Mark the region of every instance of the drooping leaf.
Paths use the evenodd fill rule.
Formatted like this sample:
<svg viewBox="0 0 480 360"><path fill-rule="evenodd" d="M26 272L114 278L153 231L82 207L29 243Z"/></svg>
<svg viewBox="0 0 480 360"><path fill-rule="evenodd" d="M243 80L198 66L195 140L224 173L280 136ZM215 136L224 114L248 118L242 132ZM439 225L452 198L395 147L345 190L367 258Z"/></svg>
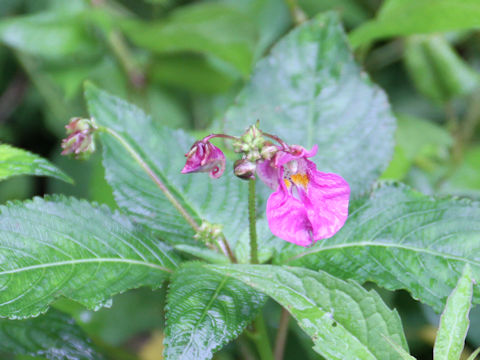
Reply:
<svg viewBox="0 0 480 360"><path fill-rule="evenodd" d="M225 116L225 130L234 135L240 134L259 118L261 129L279 136L289 143L298 144L309 148L316 144L320 147L314 160L321 171L339 173L349 182L353 195L358 195L368 189L373 181L377 179L392 157L395 122L386 97L383 91L371 82L355 63L336 13L327 13L301 25L288 34L273 47L270 54L258 63L250 82L243 90Z"/></svg>
<svg viewBox="0 0 480 360"><path fill-rule="evenodd" d="M384 3L376 19L365 23L361 26L355 29L350 35L350 42L355 47L376 40L396 36L440 32L476 28L480 27L480 3L476 0L434 0L389 0Z"/></svg>
<svg viewBox="0 0 480 360"><path fill-rule="evenodd" d="M192 216L199 223L204 219L213 223L221 223L227 239L236 239L246 226L247 212L245 199L247 195L246 185L227 170L220 179L210 179L207 174L180 174L185 162L184 154L188 151L195 140L180 130L175 131L156 124L138 108L91 85L86 85L86 96L90 113L100 125L110 127L123 136ZM111 135L101 134L107 180L113 189L115 198L119 206L136 221L148 227L167 240L174 243L193 243L193 230L139 165L123 147ZM227 169L233 167L227 161Z"/></svg>
<svg viewBox="0 0 480 360"><path fill-rule="evenodd" d="M47 160L42 158L39 156L22 149L16 148L6 144L0 144L0 180L3 180L13 176L24 175L51 176L69 183L74 182L71 178Z"/></svg>
<svg viewBox="0 0 480 360"><path fill-rule="evenodd" d="M165 54L179 52L196 52L212 56L229 64L244 76L248 75L252 64L255 41L255 32L250 23L249 18L232 7L221 4L209 3L202 3L181 7L171 13L167 19L163 21L146 23L135 20L124 21L120 24L125 33L134 44L159 54Z"/></svg>
<svg viewBox="0 0 480 360"><path fill-rule="evenodd" d="M366 290L353 281L343 281L322 271L318 272L306 269L265 265L203 265L225 276L229 276L239 280L268 295L287 309L297 321L302 329L312 338L315 350L327 359L360 359L364 360L371 359L385 360L390 359L398 359L398 355L385 338L387 338L404 349L408 349L398 313L389 309L376 292Z"/></svg>
<svg viewBox="0 0 480 360"><path fill-rule="evenodd" d="M39 356L46 359L51 360L78 359L76 360L98 360L103 359L102 355L98 353L92 343L70 317L58 311L52 309L48 313L34 319L18 320L14 320L0 319L0 354L5 353L19 355Z"/></svg>
<svg viewBox="0 0 480 360"><path fill-rule="evenodd" d="M165 348L164 355L166 360L194 360L211 359L214 352L231 340L237 337L253 319L265 301L265 296L240 281L208 269L199 263L189 263L176 272L172 279L167 298L167 325L165 331Z"/></svg>
<svg viewBox="0 0 480 360"><path fill-rule="evenodd" d="M76 301L89 308L97 308L104 304L113 295L131 288L143 286L159 287L177 265L177 261L170 249L131 223L125 216L111 212L106 206L95 206L85 201L62 197L50 197L46 199L36 198L26 202L12 202L0 208L0 317L23 318L37 315L47 310L49 305L61 295Z"/></svg>
<svg viewBox="0 0 480 360"><path fill-rule="evenodd" d="M472 304L473 286L472 272L469 264L466 264L462 275L459 279L457 285L447 300L446 306L442 314L439 327L435 341L434 350L434 360L455 360L460 359L469 325L469 312Z"/></svg>
<svg viewBox="0 0 480 360"><path fill-rule="evenodd" d="M419 193L401 185L383 185L378 188L368 197L352 205L352 209L345 225L334 237L318 243L307 251L289 246L283 249L278 262L290 265L303 266L313 269L322 269L341 278L352 278L360 282L372 281L388 289L406 289L417 299L432 306L437 312L442 310L447 297L455 286L465 264L470 263L474 277L480 275L480 205L475 202L450 198L442 198L436 199ZM473 302L480 303L480 293L476 288Z"/></svg>
<svg viewBox="0 0 480 360"><path fill-rule="evenodd" d="M420 93L432 100L444 103L456 97L467 95L473 92L480 84L480 75L463 60L443 36L439 35L419 35L410 37L406 42L405 51L405 61L406 67L414 84Z"/></svg>

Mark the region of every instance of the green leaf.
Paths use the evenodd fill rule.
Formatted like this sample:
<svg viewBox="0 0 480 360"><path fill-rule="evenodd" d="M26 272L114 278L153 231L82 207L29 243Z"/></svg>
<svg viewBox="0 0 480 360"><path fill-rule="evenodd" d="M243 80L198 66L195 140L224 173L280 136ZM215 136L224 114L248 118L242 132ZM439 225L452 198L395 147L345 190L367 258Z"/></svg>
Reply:
<svg viewBox="0 0 480 360"><path fill-rule="evenodd" d="M168 293L166 310L167 324L165 330L165 359L185 360L189 359L194 360L211 359L214 352L231 340L237 337L253 319L265 302L265 297L245 284L226 275L220 274L205 267L200 263L190 263L178 270L173 277Z"/></svg>
<svg viewBox="0 0 480 360"><path fill-rule="evenodd" d="M246 227L247 211L247 185L234 176L232 172L227 170L220 179L212 179L206 174L180 174L185 162L184 154L188 151L195 140L180 130L175 131L156 124L138 108L93 86L88 83L85 93L90 113L99 124L113 129L124 137L191 215L199 223L204 219L210 222L223 224L224 233L228 239L236 240ZM101 134L107 180L113 189L115 198L119 206L137 222L147 226L160 236L173 243L195 243L193 239L194 231L160 191L155 184L116 139L106 134ZM231 163L227 162L227 169L232 169Z"/></svg>
<svg viewBox="0 0 480 360"><path fill-rule="evenodd" d="M132 42L138 46L152 51L159 54L186 52L200 53L214 57L231 65L244 76L249 74L251 68L256 34L252 28L248 17L231 7L225 5L212 3L202 3L181 7L171 13L167 19L161 22L141 22L137 20L125 20L119 24Z"/></svg>
<svg viewBox="0 0 480 360"><path fill-rule="evenodd" d="M385 93L370 81L354 61L336 14L327 13L301 25L288 34L272 48L270 55L258 63L250 82L243 90L225 116L225 130L232 135L238 135L259 118L262 130L278 135L287 142L310 148L316 143L319 147L317 155L314 159L321 171L330 171L340 174L349 182L354 196L366 191L386 167L392 156L395 123Z"/></svg>
<svg viewBox="0 0 480 360"><path fill-rule="evenodd" d="M70 317L58 311L50 310L48 313L37 318L24 320L14 320L0 319L0 353L7 353L21 355L39 356L51 360L71 359L86 360L99 360L104 358L95 349L90 341Z"/></svg>
<svg viewBox="0 0 480 360"><path fill-rule="evenodd" d="M3 180L13 176L24 175L51 176L69 183L73 183L72 179L62 171L45 159L44 159L39 156L22 149L16 148L6 144L0 144L0 180Z"/></svg>
<svg viewBox="0 0 480 360"><path fill-rule="evenodd" d="M475 360L476 358L480 353L480 348L477 348L468 358L467 360Z"/></svg>
<svg viewBox="0 0 480 360"><path fill-rule="evenodd" d="M472 304L473 286L472 272L469 264L466 264L462 275L459 279L457 285L447 300L446 306L442 314L439 327L435 341L434 350L434 360L456 360L460 359L464 345L465 338L467 334L469 323L468 315Z"/></svg>
<svg viewBox="0 0 480 360"><path fill-rule="evenodd" d="M88 15L87 13L56 11L50 11L21 17L7 18L0 22L0 41L6 45L27 54L34 55L49 60L64 60L71 61L70 59L88 58L98 55L99 49L98 44L93 37L87 30L84 20Z"/></svg>
<svg viewBox="0 0 480 360"><path fill-rule="evenodd" d="M334 237L318 243L306 251L298 247L288 246L283 250L276 262L315 269L321 269L341 278L352 278L360 282L371 281L390 290L407 289L413 297L432 306L438 313L442 310L447 297L455 286L464 266L469 262L475 275L480 274L480 203L452 198L432 198L416 192L405 186L385 184L376 189L370 196L352 204L349 217L345 225ZM480 303L480 292L476 289L474 301Z"/></svg>
<svg viewBox="0 0 480 360"><path fill-rule="evenodd" d="M308 16L312 17L321 12L332 10L338 11L341 15L347 25L352 26L356 26L368 20L369 16L367 9L360 3L354 0L299 0L298 3Z"/></svg>
<svg viewBox="0 0 480 360"><path fill-rule="evenodd" d="M407 38L405 49L405 61L406 67L418 91L431 100L439 102L446 102L456 97L467 95L474 91L480 84L480 75L475 72L455 51L445 38L440 35L419 35Z"/></svg>
<svg viewBox="0 0 480 360"><path fill-rule="evenodd" d="M478 198L480 194L480 174L479 170L480 166L480 146L476 145L466 149L462 160L451 176L442 184L441 191L445 193L467 196L470 196Z"/></svg>
<svg viewBox="0 0 480 360"><path fill-rule="evenodd" d="M209 263L220 264L226 264L230 263L229 258L224 255L220 253L205 247L195 246L184 244L178 244L173 247L178 251L205 261Z"/></svg>
<svg viewBox="0 0 480 360"><path fill-rule="evenodd" d="M480 3L476 0L434 0L390 0L385 2L376 19L365 23L353 31L350 35L350 43L355 47L376 40L397 36L438 32L443 32L476 28L480 27Z"/></svg>
<svg viewBox="0 0 480 360"><path fill-rule="evenodd" d="M36 198L26 202L12 202L0 207L0 317L23 318L37 315L46 311L51 303L61 295L76 301L89 308L97 308L105 304L111 296L129 289L144 286L159 287L178 264L170 249L134 225L124 216L112 212L105 206L95 206L85 201L62 197L50 197L46 199Z"/></svg>
<svg viewBox="0 0 480 360"><path fill-rule="evenodd" d="M360 359L364 360L371 359L385 360L390 359L398 359L397 353L385 339L386 337L406 350L408 349L398 313L389 309L384 303L376 292L366 290L353 281L344 281L334 277L322 271L316 272L308 269L262 265L245 265L215 266L211 265L204 267L213 270L224 276L229 276L239 280L268 295L288 310L297 321L299 325L313 340L315 350L327 359Z"/></svg>
<svg viewBox="0 0 480 360"><path fill-rule="evenodd" d="M385 337L385 339L395 350L401 358L401 359L406 360L414 360L416 359L412 356L405 350L397 344L393 342L388 338Z"/></svg>

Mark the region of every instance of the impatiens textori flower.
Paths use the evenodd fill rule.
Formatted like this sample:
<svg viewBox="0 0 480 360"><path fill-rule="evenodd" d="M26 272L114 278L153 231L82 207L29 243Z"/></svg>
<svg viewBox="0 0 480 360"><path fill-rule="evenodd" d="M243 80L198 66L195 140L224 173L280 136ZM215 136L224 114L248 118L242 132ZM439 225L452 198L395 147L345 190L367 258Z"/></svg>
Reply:
<svg viewBox="0 0 480 360"><path fill-rule="evenodd" d="M68 137L62 140L61 148L63 148L62 155L67 155L72 154L77 158L81 158L86 159L95 151L96 147L93 135L96 129L93 119L85 119L77 117L71 119L68 125L65 126Z"/></svg>
<svg viewBox="0 0 480 360"><path fill-rule="evenodd" d="M188 153L184 155L187 157L186 163L181 172L182 174L197 172L209 172L211 178L219 178L223 173L225 169L225 157L222 151L205 139L200 141L195 142Z"/></svg>
<svg viewBox="0 0 480 360"><path fill-rule="evenodd" d="M269 226L273 234L287 241L303 246L309 246L319 240L331 237L341 228L347 219L350 190L348 183L339 175L331 173L324 173L317 170L315 164L306 158L314 156L318 150L316 145L309 152L302 147L294 145L287 148L281 147L272 159L261 162L257 165L257 174L268 186L275 190L268 199L266 212Z"/></svg>

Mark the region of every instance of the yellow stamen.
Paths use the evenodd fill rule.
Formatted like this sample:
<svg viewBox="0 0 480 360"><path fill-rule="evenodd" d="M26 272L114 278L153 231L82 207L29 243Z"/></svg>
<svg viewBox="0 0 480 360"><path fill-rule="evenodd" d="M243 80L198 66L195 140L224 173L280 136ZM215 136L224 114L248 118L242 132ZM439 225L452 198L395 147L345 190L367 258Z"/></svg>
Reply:
<svg viewBox="0 0 480 360"><path fill-rule="evenodd" d="M291 187L291 183L288 179L284 179L284 182L287 188L289 189Z"/></svg>
<svg viewBox="0 0 480 360"><path fill-rule="evenodd" d="M308 183L309 185L309 180L306 174L304 173L299 173L291 175L291 178L294 184L304 186L302 187L307 188Z"/></svg>

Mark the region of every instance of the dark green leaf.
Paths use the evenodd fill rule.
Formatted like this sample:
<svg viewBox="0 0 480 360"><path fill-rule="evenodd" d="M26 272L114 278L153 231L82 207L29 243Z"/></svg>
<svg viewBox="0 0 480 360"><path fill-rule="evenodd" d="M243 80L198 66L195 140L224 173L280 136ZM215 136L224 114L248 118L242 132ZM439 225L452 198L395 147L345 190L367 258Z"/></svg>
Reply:
<svg viewBox="0 0 480 360"><path fill-rule="evenodd" d="M206 268L201 263L192 263L184 266L174 274L167 297L167 325L165 331L165 350L164 355L166 360L194 360L211 359L214 352L231 340L237 337L253 319L265 301L265 296L239 281Z"/></svg>
<svg viewBox="0 0 480 360"><path fill-rule="evenodd" d="M465 264L469 263L475 276L480 274L480 206L477 202L447 198L434 199L400 185L384 185L375 190L370 196L352 205L352 210L344 227L333 237L318 243L306 251L293 246L283 249L279 262L314 269L322 269L340 278L352 278L361 282L372 281L388 289L406 289L417 299L432 306L437 312L442 310L447 297L455 286ZM480 292L476 289L474 299L476 303L480 302Z"/></svg>
<svg viewBox="0 0 480 360"><path fill-rule="evenodd" d="M6 144L0 144L0 180L3 180L13 176L24 175L50 176L71 183L74 181L58 168L45 159L44 159L39 156L22 149L16 148Z"/></svg>
<svg viewBox="0 0 480 360"><path fill-rule="evenodd" d="M306 269L261 265L204 266L224 276L229 276L242 281L256 289L263 292L271 297L287 309L297 321L302 329L311 337L314 343L314 350L328 359L360 359L364 360L371 359L385 360L390 359L398 359L398 355L386 339L387 339L407 350L407 346L400 319L396 311L391 311L383 302L378 294L373 291L368 291L352 281L347 282L334 277L322 271L317 272Z"/></svg>
<svg viewBox="0 0 480 360"><path fill-rule="evenodd" d="M23 355L39 356L51 360L99 360L104 358L95 349L91 342L69 316L51 309L48 313L37 318L24 320L12 320L0 319L0 353L7 353Z"/></svg>
<svg viewBox="0 0 480 360"><path fill-rule="evenodd" d="M236 136L259 118L262 130L278 135L288 142L309 148L315 144L319 145L318 154L314 159L321 171L332 171L344 176L351 186L353 195L358 195L368 189L373 181L377 179L390 160L393 152L393 139L395 124L386 96L381 89L374 85L355 63L336 14L327 13L303 24L291 32L275 45L269 56L258 63L250 82L243 90L225 116L225 130Z"/></svg>
<svg viewBox="0 0 480 360"><path fill-rule="evenodd" d="M385 2L376 19L366 23L354 30L350 35L350 42L355 47L376 40L389 37L424 33L443 32L457 30L476 28L480 27L480 3L476 0L400 0L390 0Z"/></svg>
<svg viewBox="0 0 480 360"><path fill-rule="evenodd" d="M86 96L90 113L100 125L110 127L123 136L186 209L199 223L203 219L213 223L223 224L224 232L228 239L237 239L246 226L247 213L246 202L247 191L246 184L235 177L231 171L232 165L227 162L227 169L221 179L210 179L207 174L180 174L185 162L184 154L188 151L195 140L180 130L175 131L156 124L138 108L91 85L86 85ZM138 222L147 226L161 236L174 243L193 243L193 230L126 150L110 135L102 134L102 139L107 180L112 187L118 205Z"/></svg>
<svg viewBox="0 0 480 360"><path fill-rule="evenodd" d="M0 317L23 318L37 315L47 310L49 305L58 297L62 295L76 301L89 308L99 308L113 295L129 289L144 286L159 287L178 264L170 249L130 223L127 218L117 213L112 213L106 206L95 206L85 201L62 197L54 197L46 199L37 198L27 202L13 202L0 207Z"/></svg>
<svg viewBox="0 0 480 360"><path fill-rule="evenodd" d="M136 45L160 54L165 54L179 52L194 52L212 56L231 65L244 76L248 75L252 64L255 41L255 34L248 17L231 7L210 2L181 7L171 13L165 21L148 23L135 20L124 21L120 25L132 42Z"/></svg>

